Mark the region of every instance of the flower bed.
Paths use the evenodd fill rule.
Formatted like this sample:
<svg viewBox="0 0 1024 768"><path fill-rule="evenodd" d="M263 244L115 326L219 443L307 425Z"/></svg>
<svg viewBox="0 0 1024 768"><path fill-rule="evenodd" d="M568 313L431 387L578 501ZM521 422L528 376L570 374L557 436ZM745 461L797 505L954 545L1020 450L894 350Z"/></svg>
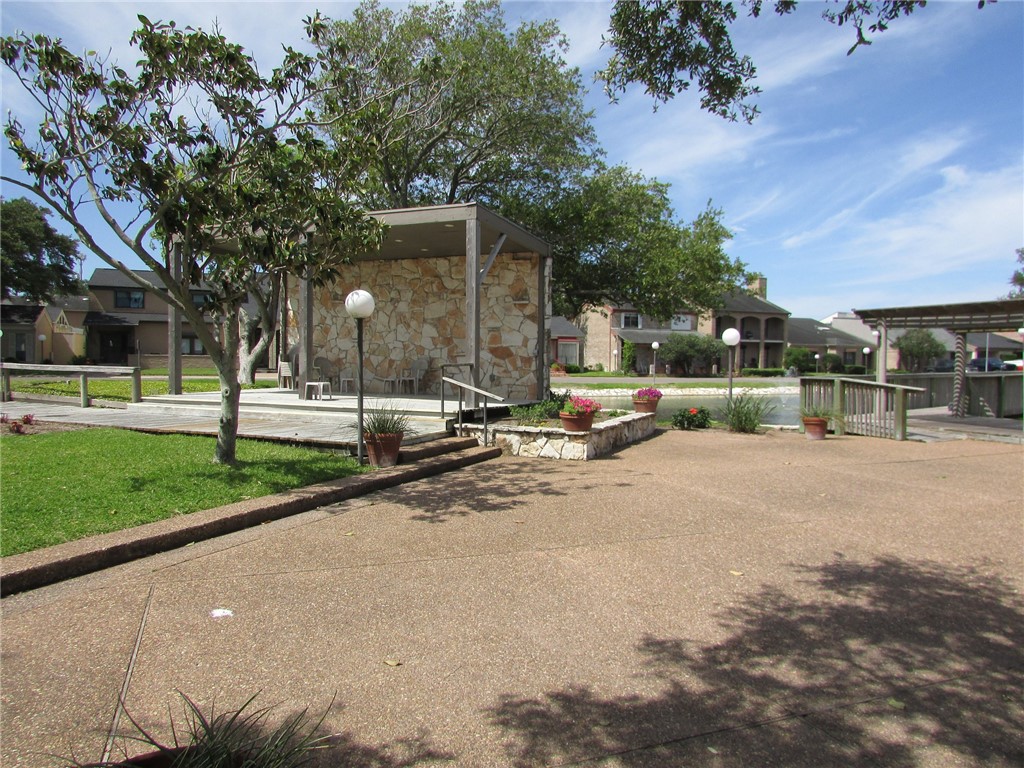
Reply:
<svg viewBox="0 0 1024 768"><path fill-rule="evenodd" d="M501 423L488 425L488 442L502 449L504 453L515 456L548 458L581 461L597 458L625 445L644 439L654 432L656 425L655 414L630 413L594 424L590 432L568 432L556 427L536 427ZM478 424L463 424L460 436L475 436L483 445L483 426Z"/></svg>

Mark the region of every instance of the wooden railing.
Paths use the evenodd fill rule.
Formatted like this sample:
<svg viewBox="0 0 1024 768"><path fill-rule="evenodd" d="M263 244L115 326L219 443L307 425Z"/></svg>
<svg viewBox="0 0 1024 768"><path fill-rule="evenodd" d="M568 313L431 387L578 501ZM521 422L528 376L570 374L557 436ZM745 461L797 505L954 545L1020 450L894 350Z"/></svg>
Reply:
<svg viewBox="0 0 1024 768"><path fill-rule="evenodd" d="M12 372L39 373L49 376L64 378L78 375L80 383L81 408L89 407L88 384L89 378L103 378L121 376L132 376L132 402L140 402L142 398L141 369L137 367L123 366L67 365L55 365L0 362L0 401L11 401L11 384L10 379Z"/></svg>
<svg viewBox="0 0 1024 768"><path fill-rule="evenodd" d="M805 377L800 379L800 412L814 408L829 410L837 416L830 421L830 425L836 434L855 434L899 440L907 440L907 398L909 393L925 391L920 388L880 383L856 379L838 378Z"/></svg>

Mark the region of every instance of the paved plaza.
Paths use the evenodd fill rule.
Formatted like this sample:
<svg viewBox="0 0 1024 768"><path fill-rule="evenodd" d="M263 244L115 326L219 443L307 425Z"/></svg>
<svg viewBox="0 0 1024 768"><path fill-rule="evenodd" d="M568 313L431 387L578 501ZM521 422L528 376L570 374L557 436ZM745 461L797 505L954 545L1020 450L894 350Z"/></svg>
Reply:
<svg viewBox="0 0 1024 768"><path fill-rule="evenodd" d="M7 767L60 765L50 754L100 759L121 695L133 718L166 737L168 710L179 715L178 690L206 707L237 707L254 694L280 718L305 708L327 714L322 731L336 735L317 766L1020 766L1024 760L1024 556L1024 449L1018 444L964 440L904 443L850 436L815 443L787 431L754 436L715 432L666 431L599 461L576 463L503 458L383 491L3 599L1 764Z"/></svg>

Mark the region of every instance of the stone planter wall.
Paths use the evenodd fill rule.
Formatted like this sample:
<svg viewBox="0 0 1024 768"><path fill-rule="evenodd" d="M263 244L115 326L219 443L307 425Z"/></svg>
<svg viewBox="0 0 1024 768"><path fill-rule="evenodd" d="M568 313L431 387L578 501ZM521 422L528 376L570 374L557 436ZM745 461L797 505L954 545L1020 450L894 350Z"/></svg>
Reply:
<svg viewBox="0 0 1024 768"><path fill-rule="evenodd" d="M548 458L581 461L597 458L625 445L639 441L651 435L656 429L655 414L632 413L595 424L589 433L567 432L559 428L500 425L488 425L488 442L502 449L504 453L515 456ZM483 441L483 426L478 424L463 424L462 436L474 436L482 445Z"/></svg>

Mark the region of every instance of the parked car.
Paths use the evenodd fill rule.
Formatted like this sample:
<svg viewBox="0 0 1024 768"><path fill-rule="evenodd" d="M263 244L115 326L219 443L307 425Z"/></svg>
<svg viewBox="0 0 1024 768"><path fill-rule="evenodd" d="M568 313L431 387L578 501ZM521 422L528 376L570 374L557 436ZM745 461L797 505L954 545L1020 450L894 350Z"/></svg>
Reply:
<svg viewBox="0 0 1024 768"><path fill-rule="evenodd" d="M990 372L1008 370L1014 370L1014 368L1005 364L1002 360L995 358L974 358L968 362L968 370L975 372Z"/></svg>
<svg viewBox="0 0 1024 768"><path fill-rule="evenodd" d="M939 359L933 364L926 367L926 372L942 372L946 373L954 371L954 361L947 359Z"/></svg>
<svg viewBox="0 0 1024 768"><path fill-rule="evenodd" d="M1024 359L1018 359L1014 360L1010 360L1004 361L1004 366L1008 366L1010 370L1024 371Z"/></svg>

